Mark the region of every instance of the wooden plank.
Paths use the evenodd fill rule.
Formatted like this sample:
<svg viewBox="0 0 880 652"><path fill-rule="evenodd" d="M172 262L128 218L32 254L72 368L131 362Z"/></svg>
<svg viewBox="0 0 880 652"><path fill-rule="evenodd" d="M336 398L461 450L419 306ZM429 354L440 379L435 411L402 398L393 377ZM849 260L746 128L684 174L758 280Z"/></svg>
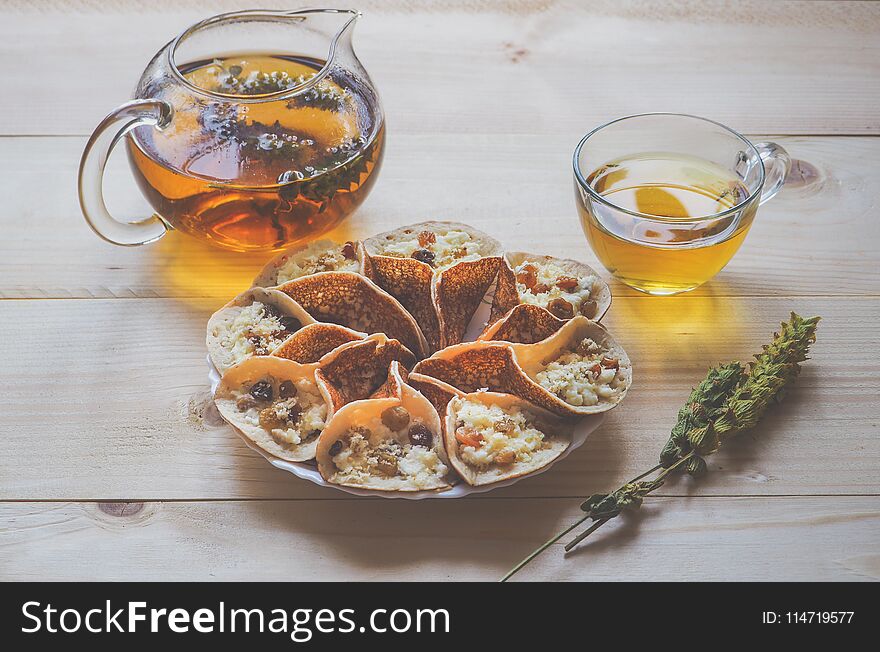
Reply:
<svg viewBox="0 0 880 652"><path fill-rule="evenodd" d="M435 7L407 0L362 2L365 15L356 35L357 49L380 88L394 134L431 133L460 134L506 133L562 135L572 140L592 126L620 115L659 109L703 114L750 132L802 134L877 134L880 130L880 81L875 63L880 57L880 9L875 2L621 2L614 0L584 3L527 1L494 3L466 0ZM225 9L240 9L238 1L185 3L163 0L145 5L129 0L97 3L72 0L52 3L57 20L46 20L45 11L24 0L6 1L0 35L2 58L27 64L7 67L5 89L16 101L5 108L0 134L88 134L106 112L128 98L143 68L160 47L192 22ZM288 9L289 2L264 3Z"/></svg>
<svg viewBox="0 0 880 652"><path fill-rule="evenodd" d="M0 427L0 499L72 499L343 498L341 492L320 488L274 469L242 443L207 405L209 401L203 327L215 303L207 300L96 300L25 300L0 302L0 382L6 388ZM711 459L712 474L696 485L687 480L665 490L672 493L726 494L880 494L880 404L875 399L880 386L876 358L880 309L875 298L729 298L716 302L688 295L673 298L625 297L616 300L605 322L633 358L636 381L625 403L610 414L606 423L584 446L549 472L491 496L578 496L613 488L654 464L678 409L710 365L733 359L747 360L791 309L824 316L813 356L784 403L772 411L760 429Z"/></svg>
<svg viewBox="0 0 880 652"><path fill-rule="evenodd" d="M5 210L0 219L4 235L0 242L0 298L205 296L225 300L246 287L267 256L224 253L177 233L153 245L134 249L111 246L98 239L82 220L74 189L77 161L85 140L80 138L0 138L0 186L5 198ZM443 135L396 135L390 139L383 176L362 209L333 236L343 241L421 219L442 218L464 220L503 238L508 247L577 258L599 266L583 237L574 205L568 156L574 142L563 137L484 135L453 140ZM876 218L875 198L880 192L880 138L777 138L799 161L786 189L763 207L743 248L717 279L694 294L713 301L729 295L811 296L880 294L880 222ZM148 207L135 188L122 155L112 162L107 184L108 203L121 215L130 218L148 214ZM612 288L616 296L636 294L618 283Z"/></svg>
<svg viewBox="0 0 880 652"><path fill-rule="evenodd" d="M366 510L361 500L118 504L72 503L0 503L0 580L273 580L495 580L539 543L577 518L581 511L571 500L524 499L510 505L484 500L409 502L373 500ZM649 499L639 514L607 525L566 560L558 543L516 577L521 580L748 580L769 581L880 580L880 556L876 547L880 529L880 496L864 497L825 497Z"/></svg>

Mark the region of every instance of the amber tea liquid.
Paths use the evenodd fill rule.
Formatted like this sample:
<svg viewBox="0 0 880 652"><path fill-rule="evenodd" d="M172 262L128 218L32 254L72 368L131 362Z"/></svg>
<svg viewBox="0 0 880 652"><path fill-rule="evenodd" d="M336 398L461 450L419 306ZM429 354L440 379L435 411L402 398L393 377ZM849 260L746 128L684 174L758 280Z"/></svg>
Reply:
<svg viewBox="0 0 880 652"><path fill-rule="evenodd" d="M377 101L357 79L333 73L303 93L288 100L259 103L216 102L206 97L195 112L178 114L166 130L138 129L128 139L128 154L139 185L158 213L175 227L212 240L215 244L234 250L276 250L296 242L307 241L335 227L359 206L372 186L383 156L384 126L374 107ZM247 54L191 63L180 68L186 79L199 88L230 95L253 96L291 88L313 77L325 65L323 60L303 57Z"/></svg>
<svg viewBox="0 0 880 652"><path fill-rule="evenodd" d="M618 207L653 217L647 221L615 210L606 210L597 202L591 203L592 209L578 203L584 230L595 253L605 267L628 285L652 294L665 295L691 290L708 280L724 267L743 242L757 209L757 201L735 217L700 220L695 218L713 216L741 203L749 197L748 189L735 174L707 160L673 153L651 152L621 158L608 162L590 174L586 180L596 192Z"/></svg>

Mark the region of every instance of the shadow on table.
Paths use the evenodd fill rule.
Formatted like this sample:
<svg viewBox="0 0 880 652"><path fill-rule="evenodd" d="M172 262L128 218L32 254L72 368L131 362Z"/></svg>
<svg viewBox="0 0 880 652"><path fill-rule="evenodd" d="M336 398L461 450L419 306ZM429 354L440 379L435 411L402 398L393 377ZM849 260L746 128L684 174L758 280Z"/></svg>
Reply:
<svg viewBox="0 0 880 652"><path fill-rule="evenodd" d="M254 521L271 530L273 542L288 541L313 560L317 552L320 560L302 576L302 556L288 564L300 579L343 579L347 576L385 580L402 579L498 579L523 556L580 516L581 495L602 489L601 482L584 476L583 469L597 455L603 460L603 477L619 476L620 444L602 427L589 437L584 445L545 474L484 495L458 499L411 500L347 496L334 489L318 490L319 499L254 501L246 507L253 512ZM290 477L290 489L302 495L303 481ZM280 472L266 467L273 477ZM336 562L338 569L323 568ZM559 554L559 548L549 554Z"/></svg>

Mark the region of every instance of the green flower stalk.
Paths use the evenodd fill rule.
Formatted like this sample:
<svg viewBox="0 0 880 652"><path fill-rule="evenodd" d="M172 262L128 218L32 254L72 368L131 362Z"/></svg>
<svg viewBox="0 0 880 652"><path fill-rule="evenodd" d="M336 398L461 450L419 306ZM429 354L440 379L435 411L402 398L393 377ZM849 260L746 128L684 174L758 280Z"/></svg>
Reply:
<svg viewBox="0 0 880 652"><path fill-rule="evenodd" d="M693 390L685 405L680 409L669 439L661 452L658 465L609 494L593 494L580 505L585 515L571 526L542 545L506 574L501 581L506 581L544 550L590 518L593 524L564 547L568 552L603 524L625 511L638 509L646 496L662 486L670 474L681 469L696 477L706 472L707 466L704 457L715 452L730 438L757 425L769 406L782 399L786 387L795 380L813 342L819 317L803 318L792 311L790 322L784 322L780 331L769 345L765 345L746 371L740 363L734 362L710 369L705 379ZM655 473L656 477L650 480L643 479Z"/></svg>

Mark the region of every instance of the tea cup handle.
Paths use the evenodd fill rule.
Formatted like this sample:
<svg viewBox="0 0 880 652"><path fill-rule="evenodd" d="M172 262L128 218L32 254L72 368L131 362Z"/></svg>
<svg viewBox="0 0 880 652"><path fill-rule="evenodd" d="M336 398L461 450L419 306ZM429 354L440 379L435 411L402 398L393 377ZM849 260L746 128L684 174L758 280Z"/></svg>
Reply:
<svg viewBox="0 0 880 652"><path fill-rule="evenodd" d="M110 113L96 128L85 147L79 167L78 184L79 199L82 212L91 229L104 240L117 245L134 246L152 242L164 235L171 228L157 213L142 221L130 223L118 221L110 215L103 197L103 174L110 153L129 131L141 125L151 125L159 129L166 127L171 121L174 111L169 104L160 100L147 99L127 102Z"/></svg>
<svg viewBox="0 0 880 652"><path fill-rule="evenodd" d="M762 142L754 145L759 154L765 169L765 180L759 204L764 203L776 195L784 184L791 167L791 158L785 149L776 143L768 142Z"/></svg>

